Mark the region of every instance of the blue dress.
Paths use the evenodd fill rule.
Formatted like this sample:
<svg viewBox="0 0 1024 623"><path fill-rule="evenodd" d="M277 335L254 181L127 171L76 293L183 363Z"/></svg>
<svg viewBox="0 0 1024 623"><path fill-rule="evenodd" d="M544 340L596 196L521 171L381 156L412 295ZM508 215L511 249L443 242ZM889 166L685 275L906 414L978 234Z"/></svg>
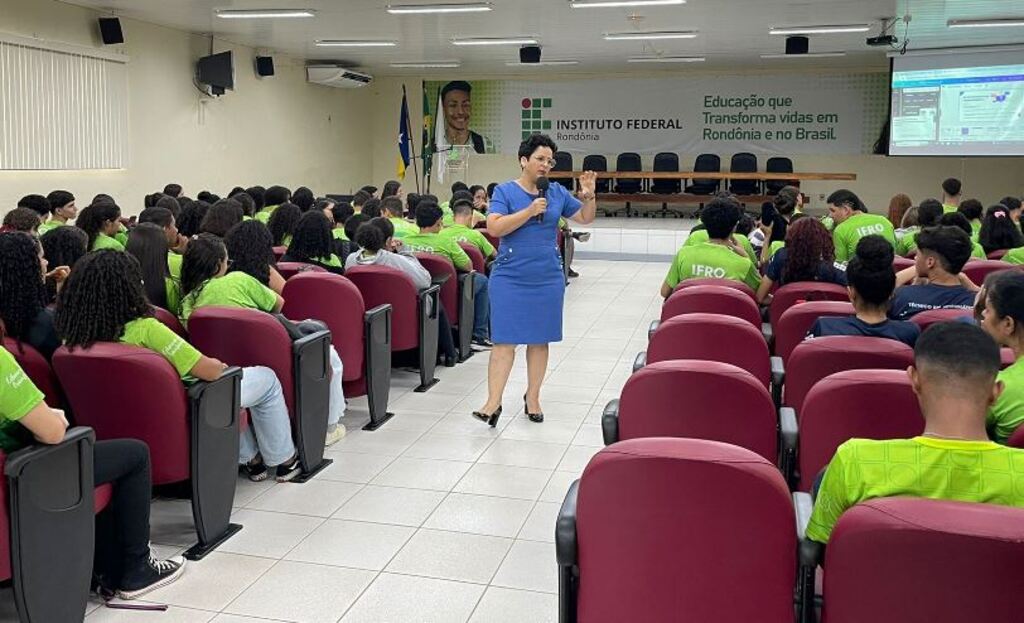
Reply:
<svg viewBox="0 0 1024 623"><path fill-rule="evenodd" d="M489 288L491 312L491 339L496 344L545 344L562 340L562 320L565 282L557 241L559 217L569 218L579 211L583 205L560 184L551 184L546 196L548 205L542 221L538 223L535 217L518 229L501 239L497 258L492 267ZM496 186L490 202L489 213L509 215L526 209L537 196L527 192L514 180Z"/></svg>

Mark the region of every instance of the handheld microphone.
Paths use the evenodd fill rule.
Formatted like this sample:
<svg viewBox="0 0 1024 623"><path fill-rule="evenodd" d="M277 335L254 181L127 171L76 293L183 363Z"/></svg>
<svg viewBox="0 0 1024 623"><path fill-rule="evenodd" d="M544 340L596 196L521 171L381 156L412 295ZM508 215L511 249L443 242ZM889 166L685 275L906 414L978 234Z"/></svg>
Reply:
<svg viewBox="0 0 1024 623"><path fill-rule="evenodd" d="M536 183L539 198L545 198L550 185L550 183L547 177L542 176L537 179ZM536 215L536 219L538 223L543 222L544 213Z"/></svg>

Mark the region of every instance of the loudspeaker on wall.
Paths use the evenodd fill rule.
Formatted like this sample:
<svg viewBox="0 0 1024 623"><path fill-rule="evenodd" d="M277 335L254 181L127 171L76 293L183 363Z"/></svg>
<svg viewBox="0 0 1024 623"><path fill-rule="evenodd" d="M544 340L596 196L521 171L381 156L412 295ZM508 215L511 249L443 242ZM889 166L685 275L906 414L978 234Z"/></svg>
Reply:
<svg viewBox="0 0 1024 623"><path fill-rule="evenodd" d="M107 45L118 44L124 43L124 38L122 29L118 18L115 17L111 18L98 18L102 42Z"/></svg>
<svg viewBox="0 0 1024 623"><path fill-rule="evenodd" d="M275 74L273 57L269 56L256 56L256 72L258 76L263 77L273 76Z"/></svg>

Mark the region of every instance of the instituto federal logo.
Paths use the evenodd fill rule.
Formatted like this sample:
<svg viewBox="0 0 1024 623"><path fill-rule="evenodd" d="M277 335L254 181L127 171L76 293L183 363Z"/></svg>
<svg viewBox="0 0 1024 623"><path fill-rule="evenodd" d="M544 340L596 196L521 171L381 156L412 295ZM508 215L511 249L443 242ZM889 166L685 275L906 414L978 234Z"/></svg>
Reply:
<svg viewBox="0 0 1024 623"><path fill-rule="evenodd" d="M552 127L552 123L550 119L544 119L544 110L552 107L552 98L524 98L521 103L522 107L521 119L522 137L523 141L528 138L533 134L538 134L544 131L549 131Z"/></svg>

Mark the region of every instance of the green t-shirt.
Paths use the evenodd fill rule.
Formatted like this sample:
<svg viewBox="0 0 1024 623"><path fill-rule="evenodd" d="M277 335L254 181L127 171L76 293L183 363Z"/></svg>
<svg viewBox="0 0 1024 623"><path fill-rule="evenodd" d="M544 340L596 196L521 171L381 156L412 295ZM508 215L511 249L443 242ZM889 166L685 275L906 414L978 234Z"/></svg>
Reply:
<svg viewBox="0 0 1024 623"><path fill-rule="evenodd" d="M690 232L683 246L692 246L709 242L710 237L706 229L699 230ZM735 241L746 251L752 262L757 263L758 258L748 237L742 234L736 233L731 235Z"/></svg>
<svg viewBox="0 0 1024 623"><path fill-rule="evenodd" d="M981 223L980 219L970 221L973 230L972 237L973 242L979 242Z"/></svg>
<svg viewBox="0 0 1024 623"><path fill-rule="evenodd" d="M155 318L138 318L127 323L118 342L143 347L158 353L168 360L182 378L186 377L191 370L202 358L202 354L168 327Z"/></svg>
<svg viewBox="0 0 1024 623"><path fill-rule="evenodd" d="M495 254L495 248L480 231L464 225L456 224L441 230L439 235L453 240L456 244L461 243L471 244L480 250L485 259Z"/></svg>
<svg viewBox="0 0 1024 623"><path fill-rule="evenodd" d="M316 261L325 266L327 266L339 268L343 268L343 265L340 259L337 255L332 253L329 257L323 258L317 258Z"/></svg>
<svg viewBox="0 0 1024 623"><path fill-rule="evenodd" d="M948 204L943 204L943 213L946 214L956 212L958 211L958 206L956 206Z"/></svg>
<svg viewBox="0 0 1024 623"><path fill-rule="evenodd" d="M778 251L785 247L785 241L781 240L770 242L768 256L770 258L775 255Z"/></svg>
<svg viewBox="0 0 1024 623"><path fill-rule="evenodd" d="M987 256L982 246L976 241L972 241L972 251L971 258L978 259L987 259Z"/></svg>
<svg viewBox="0 0 1024 623"><path fill-rule="evenodd" d="M846 262L855 255L856 246L860 239L869 235L881 235L895 247L896 241L892 224L886 217L876 214L871 214L858 212L851 216L841 223L835 226L833 233L833 237L835 245L835 256L837 262Z"/></svg>
<svg viewBox="0 0 1024 623"><path fill-rule="evenodd" d="M271 206L266 206L258 212L256 214L254 218L259 221L265 224L269 223L269 219L278 206L279 205L273 205Z"/></svg>
<svg viewBox="0 0 1024 623"><path fill-rule="evenodd" d="M165 288L167 303L167 310L176 316L180 314L181 308L180 281L173 277L167 277L165 280Z"/></svg>
<svg viewBox="0 0 1024 623"><path fill-rule="evenodd" d="M829 216L823 216L820 220L823 225L825 226L828 231L832 232L835 228L834 219Z"/></svg>
<svg viewBox="0 0 1024 623"><path fill-rule="evenodd" d="M451 226L454 222L454 216L453 212L450 207L450 201L446 201L441 203L439 207L441 208L443 214L442 223L444 227Z"/></svg>
<svg viewBox="0 0 1024 623"><path fill-rule="evenodd" d="M896 248L896 254L902 256L908 256L916 247L916 237L919 232L919 228L915 226L906 230L902 235L897 238Z"/></svg>
<svg viewBox="0 0 1024 623"><path fill-rule="evenodd" d="M418 234L405 236L402 240L405 247L413 252L431 253L443 256L449 259L458 271L468 271L472 269L472 263L469 257L454 239L436 233Z"/></svg>
<svg viewBox="0 0 1024 623"><path fill-rule="evenodd" d="M41 224L38 229L38 234L40 237L46 233L59 227L69 225L65 222L61 222L53 218L50 218L49 220Z"/></svg>
<svg viewBox="0 0 1024 623"><path fill-rule="evenodd" d="M1024 247L1020 247L1011 249L1003 256L1002 260L1011 264L1019 265L1024 263Z"/></svg>
<svg viewBox="0 0 1024 623"><path fill-rule="evenodd" d="M91 249L92 251L110 249L124 252L125 249L124 245L113 237L108 236L102 233L99 233L96 238Z"/></svg>
<svg viewBox="0 0 1024 623"><path fill-rule="evenodd" d="M171 250L168 254L168 266L171 276L180 280L183 260L183 255L177 253Z"/></svg>
<svg viewBox="0 0 1024 623"><path fill-rule="evenodd" d="M21 368L11 353L0 346L0 450L11 452L31 443L33 438L30 432L19 424L20 420L45 399L44 395L32 382Z"/></svg>
<svg viewBox="0 0 1024 623"><path fill-rule="evenodd" d="M986 441L947 440L921 436L910 439L874 440L852 439L841 445L829 465L821 484L806 533L808 538L823 543L827 542L837 521L846 510L865 500L895 496L906 496L1024 507L1024 452Z"/></svg>
<svg viewBox="0 0 1024 623"><path fill-rule="evenodd" d="M115 233L113 237L117 242L121 244L122 248L126 247L128 239L128 230L121 224L119 231Z"/></svg>
<svg viewBox="0 0 1024 623"><path fill-rule="evenodd" d="M419 228L412 223L402 218L392 217L388 219L394 226L394 238L404 239L407 236L419 234Z"/></svg>
<svg viewBox="0 0 1024 623"><path fill-rule="evenodd" d="M991 438L998 443L1005 444L1010 437L1024 422L1024 357L997 374L997 379L1003 383L1004 387L1003 392L995 403L989 410L987 418L987 425Z"/></svg>
<svg viewBox="0 0 1024 623"><path fill-rule="evenodd" d="M220 306L255 309L272 313L277 302L276 293L246 273L238 271L208 280L195 291L182 298L181 318L186 321L196 309L207 306Z"/></svg>
<svg viewBox="0 0 1024 623"><path fill-rule="evenodd" d="M342 240L347 241L349 240L345 233L344 227L335 227L332 231L332 237L337 240Z"/></svg>
<svg viewBox="0 0 1024 623"><path fill-rule="evenodd" d="M740 281L755 289L760 285L761 278L754 263L748 258L742 257L726 246L709 242L692 245L684 245L675 256L665 281L672 289L681 282L688 279L711 278L722 278Z"/></svg>

